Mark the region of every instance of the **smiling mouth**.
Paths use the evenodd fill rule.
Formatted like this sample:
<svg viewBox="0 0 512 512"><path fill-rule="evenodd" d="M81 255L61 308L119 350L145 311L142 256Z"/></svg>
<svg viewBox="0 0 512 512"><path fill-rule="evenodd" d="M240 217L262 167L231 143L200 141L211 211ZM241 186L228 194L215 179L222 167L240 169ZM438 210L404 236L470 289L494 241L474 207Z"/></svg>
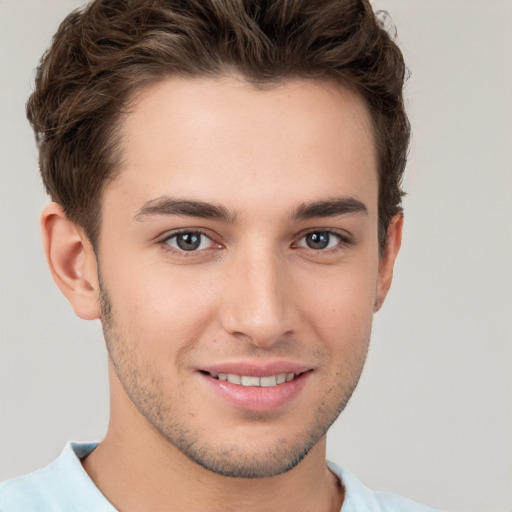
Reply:
<svg viewBox="0 0 512 512"><path fill-rule="evenodd" d="M248 387L270 387L279 385L293 380L306 372L296 373L283 373L266 376L248 376L229 373L205 372L204 373L217 380L226 381L232 384Z"/></svg>

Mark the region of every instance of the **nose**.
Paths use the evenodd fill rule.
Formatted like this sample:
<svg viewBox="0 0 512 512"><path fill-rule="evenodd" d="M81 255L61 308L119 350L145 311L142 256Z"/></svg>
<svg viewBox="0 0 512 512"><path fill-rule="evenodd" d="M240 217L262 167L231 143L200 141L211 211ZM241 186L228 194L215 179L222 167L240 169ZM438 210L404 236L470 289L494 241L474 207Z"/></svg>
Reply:
<svg viewBox="0 0 512 512"><path fill-rule="evenodd" d="M223 289L222 327L229 334L234 337L246 340L256 346L267 349L280 340L290 337L298 327L299 315L294 305L293 279L285 261L275 251L262 249L256 251L248 251L238 255L230 262L230 266Z"/></svg>

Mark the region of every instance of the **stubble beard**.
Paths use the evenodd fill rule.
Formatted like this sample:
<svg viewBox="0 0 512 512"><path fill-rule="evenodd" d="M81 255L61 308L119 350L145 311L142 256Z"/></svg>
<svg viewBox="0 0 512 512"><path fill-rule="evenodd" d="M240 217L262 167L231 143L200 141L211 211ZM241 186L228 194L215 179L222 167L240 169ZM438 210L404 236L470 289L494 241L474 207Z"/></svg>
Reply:
<svg viewBox="0 0 512 512"><path fill-rule="evenodd" d="M324 393L329 398L316 405L315 423L293 439L288 439L285 435L264 451L260 450L256 453L248 452L239 446L217 447L202 437L200 427L194 428L179 420L179 415L173 414L172 404L164 395L161 379L150 371L151 365L146 363L144 356L126 346L127 340L116 321L116 315L106 289L99 274L101 320L108 353L117 376L126 393L139 412L156 431L190 460L219 475L237 478L266 478L285 473L297 466L323 437L345 407L357 385L366 355L352 383L347 387L343 375L339 375L335 384ZM181 394L180 399L186 401L187 397ZM226 425L227 432L230 425Z"/></svg>

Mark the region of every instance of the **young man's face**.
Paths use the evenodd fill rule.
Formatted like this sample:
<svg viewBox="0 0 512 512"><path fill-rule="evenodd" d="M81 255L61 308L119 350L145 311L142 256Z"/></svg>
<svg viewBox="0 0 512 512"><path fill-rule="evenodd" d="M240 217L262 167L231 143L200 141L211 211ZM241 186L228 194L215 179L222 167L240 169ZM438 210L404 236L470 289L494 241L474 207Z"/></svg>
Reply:
<svg viewBox="0 0 512 512"><path fill-rule="evenodd" d="M122 128L123 161L119 175L106 187L102 200L102 223L98 255L101 278L104 329L111 359L112 415L118 426L155 431L191 459L220 474L239 476L272 476L293 467L324 435L348 400L360 376L368 346L373 312L386 293L394 254L379 261L377 227L378 186L376 158L369 115L362 101L353 93L330 84L314 82L290 82L262 91L233 78L216 79L169 79L146 89L137 99Z"/></svg>

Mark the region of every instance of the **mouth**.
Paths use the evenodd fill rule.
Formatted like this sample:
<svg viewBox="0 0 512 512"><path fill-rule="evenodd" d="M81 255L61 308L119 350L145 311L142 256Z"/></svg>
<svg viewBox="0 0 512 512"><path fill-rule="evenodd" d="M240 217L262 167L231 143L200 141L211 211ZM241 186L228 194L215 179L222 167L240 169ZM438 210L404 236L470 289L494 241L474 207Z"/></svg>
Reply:
<svg viewBox="0 0 512 512"><path fill-rule="evenodd" d="M264 412L277 411L294 401L302 392L313 373L313 369L294 364L278 364L263 366L247 364L232 364L220 365L216 368L203 368L199 372L203 377L205 384L224 402L240 410Z"/></svg>
<svg viewBox="0 0 512 512"><path fill-rule="evenodd" d="M285 373L280 373L273 375L260 376L252 375L242 375L231 373L226 373L210 372L204 371L203 373L217 380L228 382L232 384L247 387L273 387L290 382L297 378L305 372L301 372L295 373L291 372Z"/></svg>

